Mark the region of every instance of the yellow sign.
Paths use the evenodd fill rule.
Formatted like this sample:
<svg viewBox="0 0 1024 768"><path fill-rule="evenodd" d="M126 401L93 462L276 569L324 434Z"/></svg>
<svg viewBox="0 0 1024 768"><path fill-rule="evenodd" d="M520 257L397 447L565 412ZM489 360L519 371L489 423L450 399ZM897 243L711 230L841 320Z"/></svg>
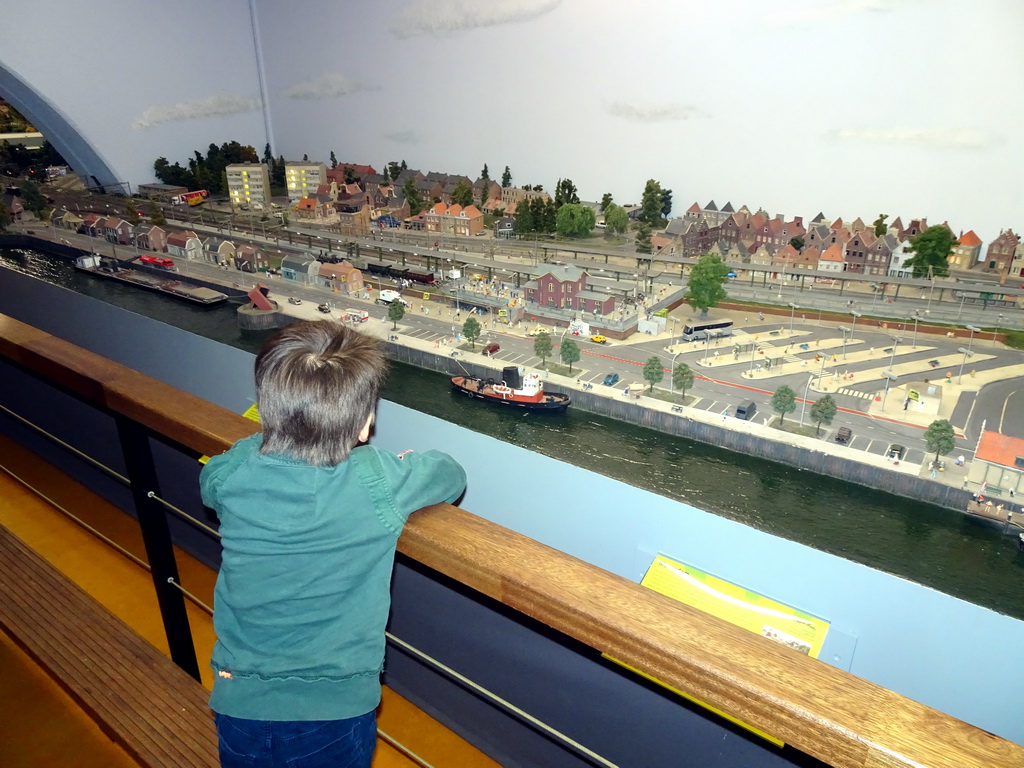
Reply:
<svg viewBox="0 0 1024 768"><path fill-rule="evenodd" d="M696 608L817 659L823 646L830 624L826 621L709 574L700 570L659 555L654 560L641 581L642 585L678 601ZM782 741L673 687L655 680L665 687L782 747Z"/></svg>
<svg viewBox="0 0 1024 768"><path fill-rule="evenodd" d="M909 389L907 396L909 400L918 401L920 400L920 395L917 390Z"/></svg>
<svg viewBox="0 0 1024 768"><path fill-rule="evenodd" d="M430 296L429 292L424 292L422 297L424 301L425 301L429 300Z"/></svg>
<svg viewBox="0 0 1024 768"><path fill-rule="evenodd" d="M253 403L242 415L246 418L257 423L260 423L260 419L256 403ZM210 457L205 455L198 460L202 464L208 463Z"/></svg>

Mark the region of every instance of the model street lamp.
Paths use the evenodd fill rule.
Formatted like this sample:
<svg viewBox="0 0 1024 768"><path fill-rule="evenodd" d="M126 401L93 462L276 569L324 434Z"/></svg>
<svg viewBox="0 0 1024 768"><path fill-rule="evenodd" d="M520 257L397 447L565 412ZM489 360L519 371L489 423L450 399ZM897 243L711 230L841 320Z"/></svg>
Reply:
<svg viewBox="0 0 1024 768"><path fill-rule="evenodd" d="M797 308L797 304L789 301L789 305L791 308L791 318L790 333L792 333L794 324L795 316L795 309Z"/></svg>
<svg viewBox="0 0 1024 768"><path fill-rule="evenodd" d="M957 350L962 353L963 353L963 357L958 376L958 385L962 383L962 376L963 370L966 360L969 356L973 356L973 352L968 348L962 348L962 347Z"/></svg>
<svg viewBox="0 0 1024 768"><path fill-rule="evenodd" d="M856 320L863 315L855 310L851 310L850 313L853 317L850 332L850 338L852 339L855 330Z"/></svg>
<svg viewBox="0 0 1024 768"><path fill-rule="evenodd" d="M915 310L911 318L908 318L908 320L912 319L914 323L914 328L912 346L913 349L916 349L916 342L918 327L918 323L920 318L917 310Z"/></svg>
<svg viewBox="0 0 1024 768"><path fill-rule="evenodd" d="M888 371L883 371L882 374L886 379L886 384L885 389L883 395L881 408L883 412L884 411L887 394L890 384L891 383L896 381L898 377L890 372Z"/></svg>
<svg viewBox="0 0 1024 768"><path fill-rule="evenodd" d="M814 378L814 374L809 374L805 389L801 409L801 413L799 422L799 426L803 427L805 413L808 394L809 386L811 382Z"/></svg>
<svg viewBox="0 0 1024 768"><path fill-rule="evenodd" d="M998 323L993 329L993 346L996 346L998 330L1001 328L1004 320L1004 316L1001 312L998 315Z"/></svg>
<svg viewBox="0 0 1024 768"><path fill-rule="evenodd" d="M892 348L892 352L890 358L890 368L894 367L893 366L893 362L897 349L897 345L902 342L902 338L900 337L893 336L892 339L893 344Z"/></svg>
<svg viewBox="0 0 1024 768"><path fill-rule="evenodd" d="M972 349L973 341L973 336L975 332L980 332L980 329L972 325L966 325L965 327L970 331L970 335L969 339L968 350Z"/></svg>
<svg viewBox="0 0 1024 768"><path fill-rule="evenodd" d="M837 328L843 332L843 346L842 350L843 360L846 361L846 354L847 334L851 332L851 329L841 325Z"/></svg>

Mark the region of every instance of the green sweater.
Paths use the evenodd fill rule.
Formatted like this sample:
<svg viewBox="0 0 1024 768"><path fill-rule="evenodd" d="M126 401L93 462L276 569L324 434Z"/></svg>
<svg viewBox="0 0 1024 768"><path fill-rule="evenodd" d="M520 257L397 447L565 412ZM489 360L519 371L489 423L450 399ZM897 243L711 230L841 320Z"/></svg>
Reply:
<svg viewBox="0 0 1024 768"><path fill-rule="evenodd" d="M209 705L218 713L253 720L332 720L364 715L379 704L385 641L384 632L390 605L389 588L397 539L410 512L431 504L456 500L466 486L465 471L449 456L440 452L410 453L402 459L371 446L356 447L341 465L320 468L282 456L260 455L261 434L242 439L224 454L211 458L200 474L202 500L219 515L223 554L214 597L214 625L217 637L212 659L215 681Z"/></svg>

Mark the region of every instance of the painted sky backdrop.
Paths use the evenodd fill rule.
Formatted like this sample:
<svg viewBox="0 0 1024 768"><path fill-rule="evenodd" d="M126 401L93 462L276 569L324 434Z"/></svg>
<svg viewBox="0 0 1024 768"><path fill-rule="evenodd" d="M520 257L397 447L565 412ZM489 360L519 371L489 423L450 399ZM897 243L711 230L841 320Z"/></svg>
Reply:
<svg viewBox="0 0 1024 768"><path fill-rule="evenodd" d="M494 178L508 165L515 184L541 184L550 191L561 176L573 179L583 199L597 200L607 191L620 203L638 202L648 177L673 190L675 215L695 201L761 207L774 214L874 219L879 213L949 222L956 232L973 228L986 242L1008 226L1024 232L1024 99L1024 6L1014 0L734 0L728 3L681 0L428 0L383 0L367 2L253 0L262 62L253 53L249 4L243 0L157 4L104 0L105 13L72 18L79 40L90 40L121 18L134 29L161 30L186 53L180 61L151 60L152 40L134 38L120 42L120 64L84 56L79 79L114 78L101 92L61 93L68 72L45 72L46 55L12 32L0 32L0 59L63 100L83 129L113 137L104 155L135 183L152 181L152 160L159 155L184 162L194 150L235 138L263 149L268 125L278 156L367 163L380 169L386 161L405 159L412 168L477 176L485 162Z"/></svg>

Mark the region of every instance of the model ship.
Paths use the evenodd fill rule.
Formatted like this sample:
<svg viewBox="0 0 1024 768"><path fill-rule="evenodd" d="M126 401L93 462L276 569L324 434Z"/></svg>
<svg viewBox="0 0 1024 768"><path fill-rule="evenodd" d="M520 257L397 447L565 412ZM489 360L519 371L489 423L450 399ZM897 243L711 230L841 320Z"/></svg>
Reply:
<svg viewBox="0 0 1024 768"><path fill-rule="evenodd" d="M563 393L545 393L540 374L535 372L525 373L521 367L511 366L503 368L501 381L496 381L492 378L483 378L472 376L457 376L452 378L452 384L454 388L472 398L476 398L503 405L527 410L550 411L564 411L570 403L570 397Z"/></svg>

